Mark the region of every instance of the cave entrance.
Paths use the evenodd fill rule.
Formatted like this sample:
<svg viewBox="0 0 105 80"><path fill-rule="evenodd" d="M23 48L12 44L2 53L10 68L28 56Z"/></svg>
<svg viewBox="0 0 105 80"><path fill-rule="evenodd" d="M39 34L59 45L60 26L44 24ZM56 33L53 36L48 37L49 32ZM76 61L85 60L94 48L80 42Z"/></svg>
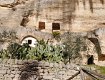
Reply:
<svg viewBox="0 0 105 80"><path fill-rule="evenodd" d="M26 26L29 21L30 20L26 17L23 17L23 18L20 25L24 27L26 27Z"/></svg>
<svg viewBox="0 0 105 80"><path fill-rule="evenodd" d="M90 65L94 64L94 58L92 54L88 59L87 64Z"/></svg>
<svg viewBox="0 0 105 80"><path fill-rule="evenodd" d="M52 30L60 30L60 23L52 23Z"/></svg>

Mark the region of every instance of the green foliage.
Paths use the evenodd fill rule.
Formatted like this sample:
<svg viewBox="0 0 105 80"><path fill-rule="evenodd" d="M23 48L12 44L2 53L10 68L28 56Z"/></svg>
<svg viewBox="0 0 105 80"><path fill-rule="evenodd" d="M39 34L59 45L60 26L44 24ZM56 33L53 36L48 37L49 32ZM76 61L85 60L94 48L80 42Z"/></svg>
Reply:
<svg viewBox="0 0 105 80"><path fill-rule="evenodd" d="M39 43L35 46L37 47L29 47L29 45L27 44L22 45L22 46L16 43L14 43L10 44L7 48L7 50L3 50L0 52L0 56L1 58L5 58L20 59L29 59L41 61L43 60L51 62L55 61L53 62L58 62L63 60L63 54L61 50L62 50L62 47L58 46L49 45L48 42L43 41L45 40L42 40L37 42Z"/></svg>
<svg viewBox="0 0 105 80"><path fill-rule="evenodd" d="M0 53L0 58L5 59L5 58L9 59L9 57L8 50L1 50Z"/></svg>
<svg viewBox="0 0 105 80"><path fill-rule="evenodd" d="M104 75L105 75L105 66L93 65L86 65L85 67L91 70L95 69L97 72L98 73Z"/></svg>
<svg viewBox="0 0 105 80"><path fill-rule="evenodd" d="M52 33L54 38L58 40L59 38L60 40L60 32L58 31L56 31Z"/></svg>
<svg viewBox="0 0 105 80"><path fill-rule="evenodd" d="M27 45L29 44L25 44L22 46L16 43L13 43L9 45L6 50L2 50L0 53L0 57L2 58L6 58L17 59L25 59L27 54L28 54L28 49L31 48Z"/></svg>
<svg viewBox="0 0 105 80"><path fill-rule="evenodd" d="M21 59L29 59L41 61L43 60L52 62L55 61L53 62L66 61L67 59L67 62L75 59L79 57L79 58L81 57L80 52L81 51L85 51L87 50L87 46L85 42L87 42L84 40L86 39L78 35L76 35L69 33L70 34L66 35L66 39L64 39L63 43L64 47L63 47L60 45L52 46L54 45L49 45L47 40L46 42L43 40L38 41L38 45L37 43L36 47L29 47L29 45L28 44L20 45L16 43L13 43L8 46L7 50L2 50L0 53L0 57L3 58Z"/></svg>
<svg viewBox="0 0 105 80"><path fill-rule="evenodd" d="M42 39L39 43L39 44L36 45L36 47L32 48L28 51L30 53L28 54L27 55L27 59L35 59L39 61L43 60L48 61L53 61L58 62L63 60L62 56L63 56L61 52L61 47L59 46L55 46L49 45L46 41L45 43Z"/></svg>
<svg viewBox="0 0 105 80"><path fill-rule="evenodd" d="M75 60L77 58L81 58L80 51L86 51L87 50L87 46L86 43L85 38L84 38L79 35L71 33L69 33L64 36L67 38L64 39L63 44L65 46L64 51L64 56L65 60L67 60L68 61L69 59L69 63L71 60Z"/></svg>
<svg viewBox="0 0 105 80"><path fill-rule="evenodd" d="M105 75L105 66L97 66L96 69L100 71L100 73Z"/></svg>

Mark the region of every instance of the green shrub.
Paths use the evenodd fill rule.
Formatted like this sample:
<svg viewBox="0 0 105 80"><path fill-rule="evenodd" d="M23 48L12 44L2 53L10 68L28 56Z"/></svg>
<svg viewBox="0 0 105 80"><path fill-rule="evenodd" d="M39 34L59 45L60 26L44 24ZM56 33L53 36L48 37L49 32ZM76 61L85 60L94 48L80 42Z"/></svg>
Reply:
<svg viewBox="0 0 105 80"><path fill-rule="evenodd" d="M17 43L13 43L9 45L6 50L1 50L0 52L0 56L1 58L5 58L18 59L25 59L27 54L28 54L28 49L30 48L28 44L25 44L22 46Z"/></svg>
<svg viewBox="0 0 105 80"><path fill-rule="evenodd" d="M47 41L46 43L44 40L38 41L38 44L35 46L37 47L29 47L29 45L28 44L20 45L16 43L14 43L10 44L7 48L7 50L3 50L0 52L0 56L1 58L5 58L20 59L29 59L41 61L43 60L51 62L55 61L54 62L64 61L63 60L63 58L62 47L58 46L49 45Z"/></svg>
<svg viewBox="0 0 105 80"><path fill-rule="evenodd" d="M37 47L32 48L28 51L27 58L28 59L35 59L39 61L43 60L53 62L51 61L58 62L63 60L63 54L61 52L61 47L60 46L56 46L48 45L48 43L46 42L41 41L41 43L39 42L40 43L35 46Z"/></svg>
<svg viewBox="0 0 105 80"><path fill-rule="evenodd" d="M63 45L65 46L64 49L64 57L65 61L69 62L68 61L70 62L71 61L76 59L77 58L81 58L80 52L82 51L86 51L87 50L86 39L79 35L77 34L69 33L65 35L65 40L64 38Z"/></svg>
<svg viewBox="0 0 105 80"><path fill-rule="evenodd" d="M6 49L0 51L0 58L5 59L5 58L9 59L10 57L8 53L8 50L4 50Z"/></svg>
<svg viewBox="0 0 105 80"><path fill-rule="evenodd" d="M56 31L52 33L54 38L56 39L60 39L60 32L58 31Z"/></svg>

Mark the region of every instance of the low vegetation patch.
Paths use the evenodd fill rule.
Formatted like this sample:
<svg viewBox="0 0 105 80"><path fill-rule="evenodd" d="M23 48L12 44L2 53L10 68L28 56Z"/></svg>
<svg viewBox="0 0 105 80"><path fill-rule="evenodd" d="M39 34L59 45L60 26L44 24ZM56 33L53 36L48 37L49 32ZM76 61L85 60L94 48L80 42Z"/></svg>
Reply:
<svg viewBox="0 0 105 80"><path fill-rule="evenodd" d="M67 34L65 39L64 40L63 42L62 40L62 44L56 45L52 45L48 43L48 41L46 42L43 40L38 41L38 45L37 43L36 47L31 47L27 44L20 45L17 43L12 43L6 48L8 49L2 50L0 52L0 58L15 59L28 59L41 61L45 60L44 61L54 62L58 62L63 61L65 64L72 61L72 60L77 62L77 61L81 60L81 57L80 52L82 51L86 51L87 49L87 45L85 43L85 39L80 36L76 35L78 36L75 36L71 34ZM58 36L60 34L58 33L54 33L54 35Z"/></svg>
<svg viewBox="0 0 105 80"><path fill-rule="evenodd" d="M101 74L105 75L105 66L97 66L96 69L100 71Z"/></svg>
<svg viewBox="0 0 105 80"><path fill-rule="evenodd" d="M52 33L53 37L57 40L61 39L60 38L60 32L58 31L56 31Z"/></svg>
<svg viewBox="0 0 105 80"><path fill-rule="evenodd" d="M41 61L43 60L48 61L54 62L52 61L56 62L63 61L63 58L62 47L55 45L57 46L49 45L48 42L43 41L45 40L40 40L42 41L39 41L37 45L35 46L37 47L30 47L28 44L20 45L17 43L13 43L8 46L6 50L4 50L0 51L0 58L6 59L4 58L11 59L24 59L22 60L26 59L29 59Z"/></svg>
<svg viewBox="0 0 105 80"><path fill-rule="evenodd" d="M105 75L105 66L92 65L88 65L84 67L90 68L90 70L93 70L94 69L97 73Z"/></svg>

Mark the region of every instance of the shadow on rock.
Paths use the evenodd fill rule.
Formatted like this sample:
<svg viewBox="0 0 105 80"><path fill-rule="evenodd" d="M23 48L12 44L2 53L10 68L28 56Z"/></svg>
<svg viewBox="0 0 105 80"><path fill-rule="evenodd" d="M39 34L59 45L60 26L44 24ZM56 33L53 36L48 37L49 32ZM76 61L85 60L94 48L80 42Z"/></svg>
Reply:
<svg viewBox="0 0 105 80"><path fill-rule="evenodd" d="M36 61L33 61L29 62L25 62L21 68L20 79L18 80L41 80L39 73L38 66L38 62Z"/></svg>

